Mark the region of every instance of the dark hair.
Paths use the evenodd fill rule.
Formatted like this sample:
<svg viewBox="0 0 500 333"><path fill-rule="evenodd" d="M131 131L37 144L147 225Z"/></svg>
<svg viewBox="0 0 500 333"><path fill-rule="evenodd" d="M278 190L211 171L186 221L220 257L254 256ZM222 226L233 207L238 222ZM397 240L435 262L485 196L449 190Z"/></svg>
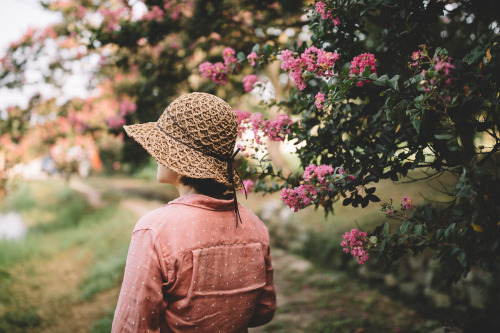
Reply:
<svg viewBox="0 0 500 333"><path fill-rule="evenodd" d="M222 199L228 199L232 197L232 193L229 193L227 188L222 184L217 182L213 179L209 178L204 179L198 178L193 178L185 176L180 176L179 180L182 184L191 186L199 193L204 195Z"/></svg>

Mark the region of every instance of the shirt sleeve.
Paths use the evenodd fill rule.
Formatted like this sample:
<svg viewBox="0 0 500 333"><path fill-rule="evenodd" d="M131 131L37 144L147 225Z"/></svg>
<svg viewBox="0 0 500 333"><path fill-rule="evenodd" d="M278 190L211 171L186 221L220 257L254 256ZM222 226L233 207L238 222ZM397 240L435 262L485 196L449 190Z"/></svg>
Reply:
<svg viewBox="0 0 500 333"><path fill-rule="evenodd" d="M269 248L266 257L265 255L266 271L266 285L258 299L256 308L252 317L249 324L249 327L254 327L263 325L269 322L273 319L276 308L276 295L274 286L273 281L273 269L271 261L271 256Z"/></svg>
<svg viewBox="0 0 500 333"><path fill-rule="evenodd" d="M135 231L132 236L129 250L126 262L125 272L120 294L114 316L112 327L112 332L160 332L160 319L164 314L166 306L162 293L163 275L161 269L161 252L156 235L150 230L144 229Z"/></svg>

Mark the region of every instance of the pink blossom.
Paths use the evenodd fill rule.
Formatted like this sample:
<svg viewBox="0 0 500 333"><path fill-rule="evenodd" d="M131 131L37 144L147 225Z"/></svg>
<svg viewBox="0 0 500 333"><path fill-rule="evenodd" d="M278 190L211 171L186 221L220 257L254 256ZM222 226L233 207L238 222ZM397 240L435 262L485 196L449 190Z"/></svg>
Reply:
<svg viewBox="0 0 500 333"><path fill-rule="evenodd" d="M209 62L205 62L199 65L199 70L202 76L209 79L218 84L226 85L227 80L227 71L225 66L220 62L215 63L213 64Z"/></svg>
<svg viewBox="0 0 500 333"><path fill-rule="evenodd" d="M243 78L243 84L245 92L249 92L253 90L254 85L258 80L258 79L257 75L251 74L252 75L248 75Z"/></svg>
<svg viewBox="0 0 500 333"><path fill-rule="evenodd" d="M164 6L165 11L169 11L169 10L172 6L172 2L174 2L170 0L166 0Z"/></svg>
<svg viewBox="0 0 500 333"><path fill-rule="evenodd" d="M243 121L250 118L252 114L250 112L236 109L233 111L236 113L238 120L238 125L241 125Z"/></svg>
<svg viewBox="0 0 500 333"><path fill-rule="evenodd" d="M199 65L199 70L202 76L211 80L215 83L223 85L227 83L228 78L228 74L234 69L238 69L238 61L235 55L235 50L227 46L223 51L223 55L224 63L220 62L213 63L205 62ZM236 67L233 66L236 65Z"/></svg>
<svg viewBox="0 0 500 333"><path fill-rule="evenodd" d="M328 52L321 50L314 46L309 47L311 48L306 48L303 53L299 55L291 50L285 50L280 53L281 67L283 70L290 71L290 77L298 88L301 90L305 89L306 85L304 81L304 72L310 72L315 74L319 77L327 76L328 77L333 75L333 67L335 63L339 58L339 54L332 52Z"/></svg>
<svg viewBox="0 0 500 333"><path fill-rule="evenodd" d="M358 56L354 57L351 63L351 68L350 72L352 76L357 74L360 75L364 72L366 67L368 66L371 74L376 73L375 60L376 62L375 56L370 53L365 53ZM370 82L370 80L366 80L362 81L358 81L356 86L360 87L363 86L365 82Z"/></svg>
<svg viewBox="0 0 500 333"><path fill-rule="evenodd" d="M294 69L296 66L296 61L294 57L295 53L290 50L285 50L280 53L281 67L283 70L287 70Z"/></svg>
<svg viewBox="0 0 500 333"><path fill-rule="evenodd" d="M424 56L422 51L420 49L419 51L413 52L412 57L411 55L411 59L415 61L423 58L423 56Z"/></svg>
<svg viewBox="0 0 500 333"><path fill-rule="evenodd" d="M104 31L108 33L112 33L118 29L120 25L119 24L120 19L122 19L125 15L127 11L127 8L123 7L121 7L115 10L99 8L98 12L104 17L103 23L103 27Z"/></svg>
<svg viewBox="0 0 500 333"><path fill-rule="evenodd" d="M230 47L226 47L223 51L223 55L224 63L227 69L230 70L232 64L237 63L237 59L235 56L235 50Z"/></svg>
<svg viewBox="0 0 500 333"><path fill-rule="evenodd" d="M243 185L245 188L247 193L251 193L253 189L255 184L253 180L247 179L248 180L243 180ZM244 193L244 190L242 189L239 191L242 193Z"/></svg>
<svg viewBox="0 0 500 333"><path fill-rule="evenodd" d="M332 22L334 23L334 26L339 26L340 24L340 20L337 16L336 18L332 18Z"/></svg>
<svg viewBox="0 0 500 333"><path fill-rule="evenodd" d="M255 52L251 52L247 57L247 59L250 63L250 64L253 68L256 64L256 61L258 58L257 54Z"/></svg>
<svg viewBox="0 0 500 333"><path fill-rule="evenodd" d="M262 142L260 141L261 137L259 131L266 133L267 131L267 121L263 120L262 114L258 113L254 113L250 118L250 122L253 128L254 136L254 138L257 144L261 144Z"/></svg>
<svg viewBox="0 0 500 333"><path fill-rule="evenodd" d="M321 14L321 18L324 20L330 18L331 16L331 12L329 11L325 11L326 9L326 4L320 1L316 3L316 12Z"/></svg>
<svg viewBox="0 0 500 333"><path fill-rule="evenodd" d="M108 126L113 129L121 128L126 123L124 118L122 116L116 115L114 116L109 117L105 120Z"/></svg>
<svg viewBox="0 0 500 333"><path fill-rule="evenodd" d="M302 75L300 71L293 71L290 73L290 77L297 87L298 89L302 91L303 90L306 88L306 84L303 80L303 79Z"/></svg>
<svg viewBox="0 0 500 333"><path fill-rule="evenodd" d="M120 115L123 117L127 115L128 114L135 112L137 108L136 104L131 102L127 100L120 103Z"/></svg>
<svg viewBox="0 0 500 333"><path fill-rule="evenodd" d="M442 71L446 77L449 75L451 70L456 68L455 67L452 63L451 65L452 58L450 57L443 57L439 58L435 57L433 60L437 62L434 66L435 70L438 72Z"/></svg>
<svg viewBox="0 0 500 333"><path fill-rule="evenodd" d="M364 249L368 246L367 233L365 232L359 231L356 227L349 232L346 232L343 236L344 241L341 242L341 247L342 245L344 253L351 253L351 255L357 259L359 264L364 264L369 258L369 253Z"/></svg>
<svg viewBox="0 0 500 333"><path fill-rule="evenodd" d="M247 121L251 116L252 115L251 113L247 111L239 110L235 109L234 112L236 113L238 121L238 136L242 138L242 134L246 129L245 123L247 123ZM242 147L241 150L244 150Z"/></svg>
<svg viewBox="0 0 500 333"><path fill-rule="evenodd" d="M150 11L144 14L141 19L144 20L153 21L151 20L159 21L163 20L164 16L164 11L158 6L153 6Z"/></svg>
<svg viewBox="0 0 500 333"><path fill-rule="evenodd" d="M306 207L310 205L313 201L312 197L317 194L317 190L313 187L309 185L300 185L299 187L292 189L282 188L281 199L288 207L293 208L295 212Z"/></svg>
<svg viewBox="0 0 500 333"><path fill-rule="evenodd" d="M270 140L275 141L284 141L285 136L291 133L290 126L294 123L285 113L281 113L273 120L268 121L266 128L266 134Z"/></svg>
<svg viewBox="0 0 500 333"><path fill-rule="evenodd" d="M403 196L402 203L402 205L406 210L413 209L415 206L412 199L407 197L408 196Z"/></svg>
<svg viewBox="0 0 500 333"><path fill-rule="evenodd" d="M325 185L325 177L330 175L334 173L334 169L332 166L328 165L321 165L317 166L313 164L310 164L310 165L306 167L304 172L303 177L305 181L314 183L319 181L320 185Z"/></svg>
<svg viewBox="0 0 500 333"><path fill-rule="evenodd" d="M77 17L80 19L82 19L85 15L87 11L86 7L85 7L81 5L79 7L78 5L77 13Z"/></svg>
<svg viewBox="0 0 500 333"><path fill-rule="evenodd" d="M325 97L324 93L318 92L315 97L315 104L318 109L322 109L323 105L321 104L325 102Z"/></svg>

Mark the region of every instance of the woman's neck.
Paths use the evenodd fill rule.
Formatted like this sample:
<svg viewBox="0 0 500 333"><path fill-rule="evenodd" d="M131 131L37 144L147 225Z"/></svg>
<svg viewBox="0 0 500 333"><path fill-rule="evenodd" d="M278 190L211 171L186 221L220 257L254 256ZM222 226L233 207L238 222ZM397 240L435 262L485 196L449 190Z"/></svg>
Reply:
<svg viewBox="0 0 500 333"><path fill-rule="evenodd" d="M174 186L176 187L178 191L180 196L182 196L190 194L194 194L198 193L194 187L189 185L185 185L179 182Z"/></svg>

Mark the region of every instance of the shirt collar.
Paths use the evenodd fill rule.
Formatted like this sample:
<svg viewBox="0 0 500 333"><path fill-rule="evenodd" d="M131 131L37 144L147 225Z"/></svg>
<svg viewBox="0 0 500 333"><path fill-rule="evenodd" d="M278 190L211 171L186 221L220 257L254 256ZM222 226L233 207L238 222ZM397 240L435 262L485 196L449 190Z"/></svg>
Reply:
<svg viewBox="0 0 500 333"><path fill-rule="evenodd" d="M209 210L219 211L223 211L234 210L234 199L226 200L222 199L218 199L200 194L187 194L169 202L168 205L174 204L178 204L196 207Z"/></svg>

